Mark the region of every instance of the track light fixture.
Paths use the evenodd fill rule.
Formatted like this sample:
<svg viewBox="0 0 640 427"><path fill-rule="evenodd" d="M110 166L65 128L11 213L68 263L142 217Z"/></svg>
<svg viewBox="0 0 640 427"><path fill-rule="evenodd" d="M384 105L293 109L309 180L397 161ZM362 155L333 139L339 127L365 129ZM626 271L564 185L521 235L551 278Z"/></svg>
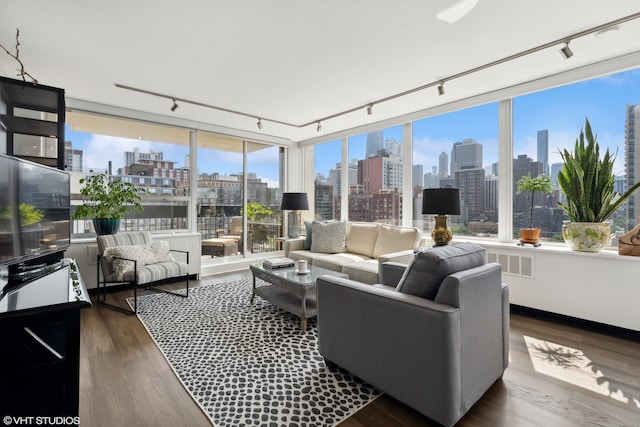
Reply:
<svg viewBox="0 0 640 427"><path fill-rule="evenodd" d="M173 105L171 107L171 111L174 112L179 106L176 101L176 99L172 99L173 101Z"/></svg>
<svg viewBox="0 0 640 427"><path fill-rule="evenodd" d="M367 107L367 115L372 115L372 112L373 104L369 104Z"/></svg>
<svg viewBox="0 0 640 427"><path fill-rule="evenodd" d="M573 56L573 53L569 46L569 42L571 41L565 41L565 44L560 50L561 55L565 58L563 59L568 59Z"/></svg>
<svg viewBox="0 0 640 427"><path fill-rule="evenodd" d="M439 96L441 96L445 94L444 83L444 81L438 85L437 89Z"/></svg>
<svg viewBox="0 0 640 427"><path fill-rule="evenodd" d="M263 127L263 126L262 122L260 118L258 118L257 127L260 129L264 128Z"/></svg>
<svg viewBox="0 0 640 427"><path fill-rule="evenodd" d="M320 121L318 121L317 124L317 132L319 132L323 129L322 128Z"/></svg>

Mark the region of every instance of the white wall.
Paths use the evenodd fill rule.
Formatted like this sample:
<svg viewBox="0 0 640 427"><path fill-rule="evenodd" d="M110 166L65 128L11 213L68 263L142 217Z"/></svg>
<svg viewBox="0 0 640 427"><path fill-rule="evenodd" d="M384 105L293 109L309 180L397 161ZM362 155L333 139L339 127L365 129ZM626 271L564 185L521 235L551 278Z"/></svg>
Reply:
<svg viewBox="0 0 640 427"><path fill-rule="evenodd" d="M506 244L477 241L487 249L488 254L507 255L499 257L503 266L503 278L510 286L510 302L514 304L633 330L640 331L640 257L619 256L615 251L604 251L598 254L575 252L569 250L564 245L544 244L540 247L520 247L515 244ZM514 268L504 263L517 262L531 262L531 275L508 272Z"/></svg>
<svg viewBox="0 0 640 427"><path fill-rule="evenodd" d="M66 251L65 256L69 258L75 258L76 260L87 289L97 288L97 244L95 239L79 239L72 242L71 247ZM199 233L175 233L171 234L153 234L154 240L166 240L170 242L171 249L182 250L189 250L189 274L194 274L200 277L201 261L201 246ZM179 259L179 255L176 255L176 259Z"/></svg>

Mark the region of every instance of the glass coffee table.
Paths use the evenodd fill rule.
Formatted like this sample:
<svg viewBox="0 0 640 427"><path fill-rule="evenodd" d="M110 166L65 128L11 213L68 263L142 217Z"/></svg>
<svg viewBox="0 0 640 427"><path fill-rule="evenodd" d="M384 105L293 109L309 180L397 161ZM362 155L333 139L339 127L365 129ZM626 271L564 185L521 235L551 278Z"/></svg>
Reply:
<svg viewBox="0 0 640 427"><path fill-rule="evenodd" d="M316 281L319 276L326 275L348 278L346 274L310 265L308 274L298 274L294 267L272 269L265 266L260 262L250 265L250 269L253 275L253 285L251 303L256 295L268 301L275 306L299 317L300 319L302 332L306 332L307 319L317 315L316 292ZM256 286L256 277L268 283L268 285Z"/></svg>

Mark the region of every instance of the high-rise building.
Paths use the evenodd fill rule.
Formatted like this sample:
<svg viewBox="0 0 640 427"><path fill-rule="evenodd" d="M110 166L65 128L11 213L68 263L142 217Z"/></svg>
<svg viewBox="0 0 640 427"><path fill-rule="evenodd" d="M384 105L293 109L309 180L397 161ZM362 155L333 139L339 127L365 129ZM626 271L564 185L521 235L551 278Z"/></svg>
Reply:
<svg viewBox="0 0 640 427"><path fill-rule="evenodd" d="M563 164L564 163L554 163L551 165L550 172L550 177L551 181L556 189L559 189L558 182L558 175L562 168Z"/></svg>
<svg viewBox="0 0 640 427"><path fill-rule="evenodd" d="M455 177L455 172L466 169L475 169L482 168L483 154L482 149L482 145L472 138L462 140L462 142L457 142L453 144L451 155L451 175Z"/></svg>
<svg viewBox="0 0 640 427"><path fill-rule="evenodd" d="M402 150L403 146L402 142L399 142L392 138L391 139L387 139L384 143L384 150L386 150L389 154L394 155L400 157L402 156Z"/></svg>
<svg viewBox="0 0 640 427"><path fill-rule="evenodd" d="M625 142L625 161L626 183L626 189L631 188L640 178L640 176L636 176L635 171L640 171L640 152L636 152L635 148L637 144L636 143L635 135L640 135L640 104L626 105ZM627 228L630 229L636 224L640 213L640 198L637 194L630 196L626 203L626 212Z"/></svg>
<svg viewBox="0 0 640 427"><path fill-rule="evenodd" d="M366 147L365 158L376 156L380 150L384 149L383 131L375 131L377 132L368 133L367 136Z"/></svg>
<svg viewBox="0 0 640 427"><path fill-rule="evenodd" d="M523 176L530 174L533 178L543 173L543 166L541 162L535 161L527 156L525 153L513 160L513 213L519 213L524 212L530 204L530 200L526 201L528 196L526 193L517 194L517 181ZM545 197L545 195L536 193L535 195L536 199ZM539 202L534 201L536 205L541 205L545 203L538 201Z"/></svg>
<svg viewBox="0 0 640 427"><path fill-rule="evenodd" d="M498 177L494 175L490 175L485 177L485 211L498 212Z"/></svg>
<svg viewBox="0 0 640 427"><path fill-rule="evenodd" d="M329 173L328 184L333 187L333 193L334 197L341 196L341 162L336 163L336 168L330 169ZM348 187L350 187L357 184L357 180L358 162L356 159L352 159L348 166Z"/></svg>
<svg viewBox="0 0 640 427"><path fill-rule="evenodd" d="M385 152L384 154L358 161L358 175L357 184L362 186L365 193L378 193L382 190L393 190L402 191L402 164L400 156L391 155Z"/></svg>
<svg viewBox="0 0 640 427"><path fill-rule="evenodd" d="M439 155L439 159L438 174L441 178L446 178L448 175L448 170L449 161L447 152L443 152Z"/></svg>
<svg viewBox="0 0 640 427"><path fill-rule="evenodd" d="M428 173L423 175L423 188L440 188L440 182L441 178L438 175L430 173Z"/></svg>
<svg viewBox="0 0 640 427"><path fill-rule="evenodd" d="M412 186L415 187L417 186L424 187L423 174L424 176L423 170L423 166L421 165L413 165L412 174Z"/></svg>
<svg viewBox="0 0 640 427"><path fill-rule="evenodd" d="M485 210L485 172L483 168L476 168L474 169L464 169L455 171L455 186L460 190L461 212L463 222L468 224L471 221L477 221L485 218L484 212Z"/></svg>
<svg viewBox="0 0 640 427"><path fill-rule="evenodd" d="M150 150L148 153L140 152L139 147L135 147L133 152L127 150L124 154L124 165L128 166L141 160L152 160L163 161L163 151ZM176 163L175 161L171 163Z"/></svg>
<svg viewBox="0 0 640 427"><path fill-rule="evenodd" d="M549 174L548 153L548 130L539 130L537 133L537 161L543 164L543 174Z"/></svg>
<svg viewBox="0 0 640 427"><path fill-rule="evenodd" d="M70 171L74 171L81 172L83 168L83 150L73 149L71 141L65 141L65 170Z"/></svg>

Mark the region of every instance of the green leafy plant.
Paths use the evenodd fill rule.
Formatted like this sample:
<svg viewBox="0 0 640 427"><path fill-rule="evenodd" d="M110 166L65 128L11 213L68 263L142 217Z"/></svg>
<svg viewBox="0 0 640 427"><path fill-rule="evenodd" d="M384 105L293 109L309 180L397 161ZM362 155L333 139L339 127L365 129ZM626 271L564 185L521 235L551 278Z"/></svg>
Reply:
<svg viewBox="0 0 640 427"><path fill-rule="evenodd" d="M549 176L542 174L533 178L529 172L527 175L521 177L517 182L517 194L528 192L531 200L529 222L529 228L532 229L533 218L534 200L535 191L544 194L552 193L554 188Z"/></svg>
<svg viewBox="0 0 640 427"><path fill-rule="evenodd" d="M257 202L247 202L247 218L250 220L255 220L258 216L272 215L273 211L268 207L264 206ZM242 215L242 209L241 212Z"/></svg>
<svg viewBox="0 0 640 427"><path fill-rule="evenodd" d="M80 191L80 194L85 197L83 204L79 206L73 216L74 219L91 218L101 218L120 219L124 218L127 213L132 211L139 212L143 210L141 194L146 194L146 190L121 179L115 179L111 180L106 174L96 174L79 180L80 184L85 184Z"/></svg>
<svg viewBox="0 0 640 427"><path fill-rule="evenodd" d="M593 133L589 122L587 118L585 125L576 141L573 153L565 149L560 151L564 164L558 175L558 182L561 190L567 198L567 204L559 203L559 206L566 212L572 222L603 222L613 214L626 200L632 193L640 187L640 182L635 184L622 195L614 190L615 178L613 170L616 155L611 154L608 148L601 159L600 154L600 148L596 137Z"/></svg>

